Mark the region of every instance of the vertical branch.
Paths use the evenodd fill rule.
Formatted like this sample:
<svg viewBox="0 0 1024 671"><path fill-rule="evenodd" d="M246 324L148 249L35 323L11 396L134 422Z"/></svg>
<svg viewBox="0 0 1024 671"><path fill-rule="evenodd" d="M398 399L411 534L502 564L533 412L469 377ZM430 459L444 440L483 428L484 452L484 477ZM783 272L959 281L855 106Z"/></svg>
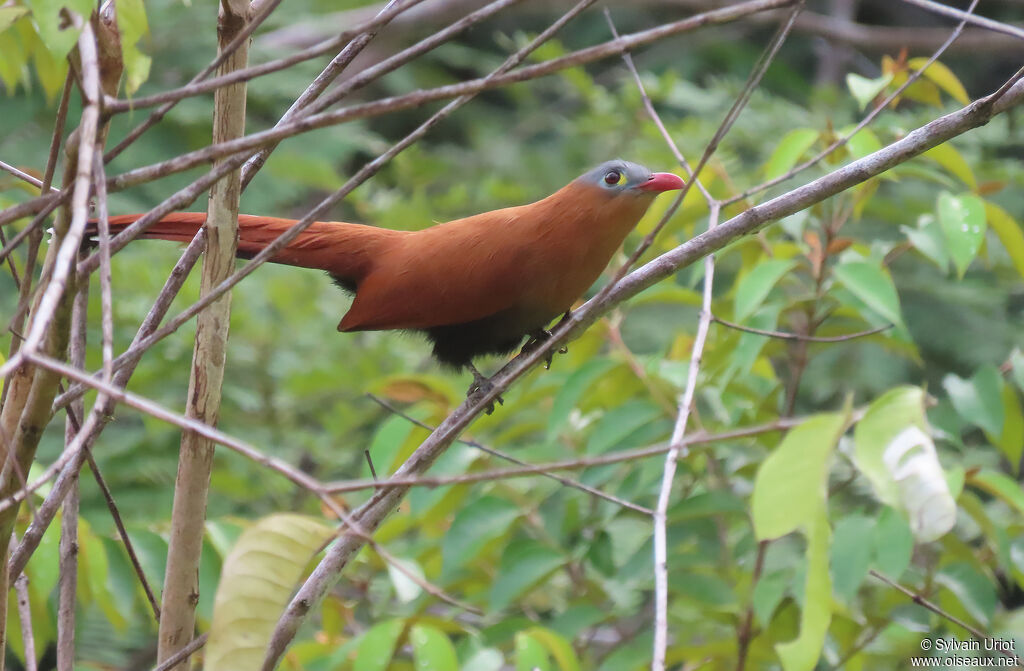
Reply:
<svg viewBox="0 0 1024 671"><path fill-rule="evenodd" d="M59 549L60 565L58 588L57 637L57 671L74 671L75 615L77 581L79 490L77 470L73 476L70 487L64 498ZM69 363L78 368L84 367L86 344L86 329L88 306L88 284L86 279L81 281L74 299L72 321L72 332L69 350ZM65 428L65 445L72 444L81 428L79 420L83 417L84 400L79 398L68 407Z"/></svg>
<svg viewBox="0 0 1024 671"><path fill-rule="evenodd" d="M37 671L38 668L32 624L31 606L28 589L28 578L23 573L15 581L15 588L24 652L24 667L26 671Z"/></svg>
<svg viewBox="0 0 1024 671"><path fill-rule="evenodd" d="M198 601L198 573L214 447L210 441L192 432L183 432L172 514L170 538L159 629L158 661L164 662L193 639L195 611ZM230 314L231 293L225 293L199 315L188 395L187 416L215 426L219 415ZM237 222L240 191L240 172L237 168L211 187L205 231L207 238L201 281L201 294L205 295L229 276L233 270L237 240ZM219 143L239 137L244 133L246 84L239 83L216 90L215 97L213 143ZM247 0L221 0L218 21L219 47L223 52L246 27L251 10ZM221 75L246 66L248 54L248 42L239 46L220 66Z"/></svg>

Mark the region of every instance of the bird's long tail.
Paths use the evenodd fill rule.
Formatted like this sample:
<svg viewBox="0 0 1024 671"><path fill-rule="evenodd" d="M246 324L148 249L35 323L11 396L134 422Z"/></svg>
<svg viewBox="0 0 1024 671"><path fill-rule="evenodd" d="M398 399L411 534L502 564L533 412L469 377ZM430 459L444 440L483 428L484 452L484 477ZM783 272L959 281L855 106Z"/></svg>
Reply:
<svg viewBox="0 0 1024 671"><path fill-rule="evenodd" d="M272 262L327 271L344 287L354 290L372 267L374 259L402 234L388 229L341 222L314 222L282 250L271 258ZM249 258L256 255L295 224L297 220L262 216L239 215L238 257ZM206 213L175 212L168 215L147 229L140 237L183 242L190 242L206 220ZM132 214L109 217L111 234L119 233L143 215ZM95 234L94 223L88 233Z"/></svg>

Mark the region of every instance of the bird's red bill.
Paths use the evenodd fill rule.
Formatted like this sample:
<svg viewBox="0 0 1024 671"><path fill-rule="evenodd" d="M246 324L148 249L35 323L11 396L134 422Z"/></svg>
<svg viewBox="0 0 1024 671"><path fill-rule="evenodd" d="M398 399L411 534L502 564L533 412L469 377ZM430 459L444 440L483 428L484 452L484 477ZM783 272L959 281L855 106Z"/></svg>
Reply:
<svg viewBox="0 0 1024 671"><path fill-rule="evenodd" d="M658 192L682 189L684 186L684 181L677 175L670 173L653 173L647 181L634 187L640 190Z"/></svg>

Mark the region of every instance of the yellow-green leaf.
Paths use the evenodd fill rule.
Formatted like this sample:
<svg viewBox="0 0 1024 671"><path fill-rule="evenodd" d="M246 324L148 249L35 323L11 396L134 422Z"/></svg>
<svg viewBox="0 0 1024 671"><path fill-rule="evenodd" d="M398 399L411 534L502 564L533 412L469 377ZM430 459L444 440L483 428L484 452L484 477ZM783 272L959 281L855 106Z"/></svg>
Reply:
<svg viewBox="0 0 1024 671"><path fill-rule="evenodd" d="M955 176L973 190L977 189L977 183L972 171L966 160L950 143L946 142L926 151L923 156L937 163L946 170Z"/></svg>
<svg viewBox="0 0 1024 671"><path fill-rule="evenodd" d="M13 7L0 7L0 33L8 28L17 20L29 12L29 9L25 7Z"/></svg>
<svg viewBox="0 0 1024 671"><path fill-rule="evenodd" d="M772 155L765 168L765 175L767 179L772 179L788 172L816 141L819 135L818 131L811 129L795 129L786 134L778 143Z"/></svg>
<svg viewBox="0 0 1024 671"><path fill-rule="evenodd" d="M997 205L985 201L985 211L987 222L999 238L1018 272L1024 277L1024 234L1015 220L1004 210Z"/></svg>
<svg viewBox="0 0 1024 671"><path fill-rule="evenodd" d="M208 642L205 649L207 671L229 671L259 668L274 627L311 559L324 542L333 535L333 529L317 519L295 514L274 514L260 520L244 531L223 563L221 579L215 597L213 618Z"/></svg>
<svg viewBox="0 0 1024 671"><path fill-rule="evenodd" d="M931 64L923 73L924 77L928 79L951 96L955 100L963 105L969 104L970 100L964 86L948 67L937 61ZM928 59L924 57L908 59L907 67L917 70L924 66Z"/></svg>

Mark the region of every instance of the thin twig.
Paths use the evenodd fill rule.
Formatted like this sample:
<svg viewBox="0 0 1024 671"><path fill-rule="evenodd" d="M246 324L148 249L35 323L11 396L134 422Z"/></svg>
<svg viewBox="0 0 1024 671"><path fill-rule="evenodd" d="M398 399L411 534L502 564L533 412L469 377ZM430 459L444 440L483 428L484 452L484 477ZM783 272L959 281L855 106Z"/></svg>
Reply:
<svg viewBox="0 0 1024 671"><path fill-rule="evenodd" d="M741 325L733 323L716 316L712 315L712 321L732 329L763 336L786 340L826 343L843 342L873 335L893 328L894 324L887 324L867 330L854 333L836 336L817 336L760 329Z"/></svg>
<svg viewBox="0 0 1024 671"><path fill-rule="evenodd" d="M505 453L472 440L460 439L459 442L506 461L516 464L521 467L514 475L541 475L556 481L565 486L577 489L591 495L644 514L650 514L652 510L589 486L575 480L555 475L542 468L530 464ZM384 399L368 393L370 398L387 410L428 431L434 431L434 427L408 415ZM479 477L486 473L474 473L463 476L455 476L455 478L468 478L459 482L485 481L493 478ZM491 471L491 475L499 473L498 478L509 477L514 468L500 471ZM347 489L335 489L330 485L325 485L325 489L336 493ZM455 482L438 483L436 479L430 486L442 484L455 484ZM396 486L391 478L386 481L387 486ZM377 482L376 474L373 473L374 482ZM440 480L451 480L451 478L441 478ZM414 484L427 484L422 481Z"/></svg>
<svg viewBox="0 0 1024 671"><path fill-rule="evenodd" d="M34 635L32 625L32 616L28 586L29 578L22 573L14 582L19 616L24 654L25 671L38 671Z"/></svg>
<svg viewBox="0 0 1024 671"><path fill-rule="evenodd" d="M0 161L0 170L5 171L18 178L42 190L43 181L1 160ZM56 189L52 189L53 191L57 191Z"/></svg>

